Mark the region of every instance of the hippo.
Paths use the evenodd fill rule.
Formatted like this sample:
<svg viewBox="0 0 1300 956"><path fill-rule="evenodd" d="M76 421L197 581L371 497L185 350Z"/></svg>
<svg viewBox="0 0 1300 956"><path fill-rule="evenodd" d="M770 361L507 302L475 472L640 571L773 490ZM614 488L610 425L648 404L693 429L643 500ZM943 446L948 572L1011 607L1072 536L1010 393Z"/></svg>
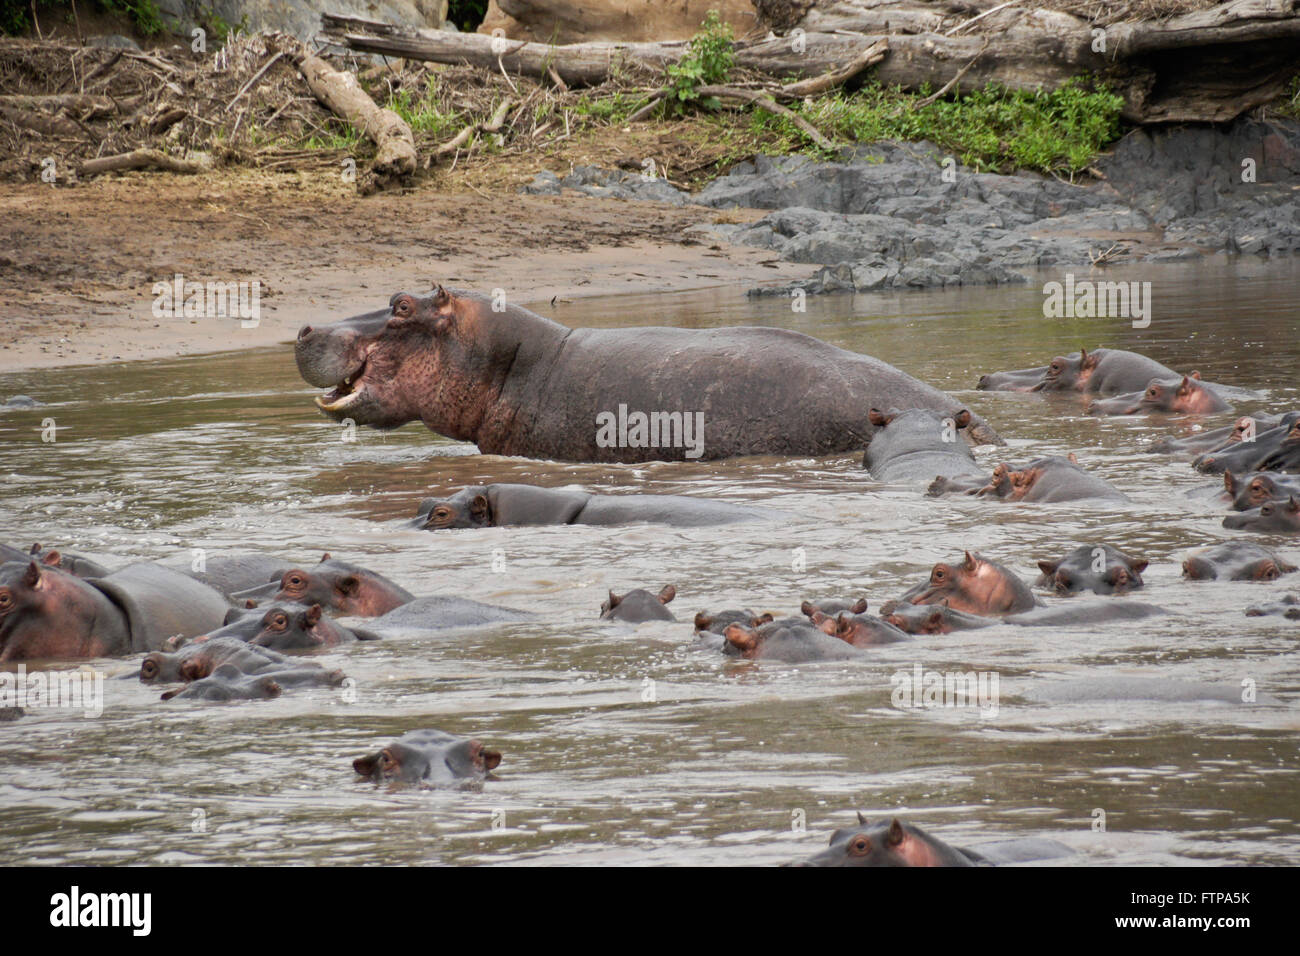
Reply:
<svg viewBox="0 0 1300 956"><path fill-rule="evenodd" d="M616 595L614 591L610 590L606 601L602 602L600 620L615 621L626 623L640 623L653 620L662 620L675 621L676 619L666 606L676 596L676 587L670 584L663 587L657 595L643 589L635 589L623 596Z"/></svg>
<svg viewBox="0 0 1300 956"><path fill-rule="evenodd" d="M1151 380L1143 391L1124 394L1107 399L1094 400L1087 405L1087 413L1102 415L1131 415L1155 412L1177 414L1205 415L1232 411L1232 407L1222 397L1199 381L1199 372L1193 372L1177 381Z"/></svg>
<svg viewBox="0 0 1300 956"><path fill-rule="evenodd" d="M1191 555L1183 563L1183 576L1192 580L1205 580L1272 581L1283 575L1298 570L1274 552L1257 544L1246 542L1234 542L1213 547Z"/></svg>
<svg viewBox="0 0 1300 956"><path fill-rule="evenodd" d="M804 600L801 604L801 613L810 618L817 612L830 616L834 616L844 612L855 615L865 613L868 608L868 603L865 597L855 599L823 599L815 601Z"/></svg>
<svg viewBox="0 0 1300 956"><path fill-rule="evenodd" d="M428 498L420 503L418 514L411 525L422 530L537 525L614 525L643 522L685 527L694 527L760 519L774 514L765 510L694 497L670 495L599 495L573 489L553 489L524 484L492 484L465 488L448 498Z"/></svg>
<svg viewBox="0 0 1300 956"><path fill-rule="evenodd" d="M1240 511L1250 510L1272 501L1284 500L1291 496L1300 494L1300 479L1291 479L1282 474L1273 472L1249 472L1238 476L1229 470L1224 470L1224 488L1233 510Z"/></svg>
<svg viewBox="0 0 1300 956"><path fill-rule="evenodd" d="M1283 596L1276 602L1268 604L1251 606L1245 610L1245 615L1253 617L1258 616L1279 615L1291 620L1300 620L1300 594L1292 593Z"/></svg>
<svg viewBox="0 0 1300 956"><path fill-rule="evenodd" d="M143 683L166 683L189 682L207 677L218 667L231 662L245 673L255 673L267 669L284 660L283 656L262 647L250 645L245 639L229 636L213 636L207 640L190 642L176 652L154 651L145 655L141 663L139 678Z"/></svg>
<svg viewBox="0 0 1300 956"><path fill-rule="evenodd" d="M150 563L134 563L101 578L85 580L54 567L31 561L24 565L16 562L0 565L0 662L120 655L158 649L173 634L195 636L220 627L229 604L220 593L178 572Z"/></svg>
<svg viewBox="0 0 1300 956"><path fill-rule="evenodd" d="M880 617L864 614L855 614L845 611L833 616L816 611L810 616L813 624L827 634L858 648L900 642L910 639L906 633Z"/></svg>
<svg viewBox="0 0 1300 956"><path fill-rule="evenodd" d="M255 610L258 630L249 640L249 644L279 650L324 648L360 640L376 640L379 636L369 631L348 628L336 623L323 613L319 603L308 606L280 603L260 614L261 608Z"/></svg>
<svg viewBox="0 0 1300 956"><path fill-rule="evenodd" d="M528 622L538 620L535 614L508 607L488 604L460 597L435 595L419 597L367 622L369 631L379 634L396 631L433 631L475 627L508 622ZM360 629L352 627L360 639L365 640Z"/></svg>
<svg viewBox="0 0 1300 956"><path fill-rule="evenodd" d="M1035 460L1020 470L1006 464L996 465L989 482L975 494L981 497L1011 502L1056 503L1084 500L1105 500L1128 501L1128 497L1105 480L1088 472L1081 467L1074 456L1067 457L1051 456Z"/></svg>
<svg viewBox="0 0 1300 956"><path fill-rule="evenodd" d="M1027 691L1026 697L1052 703L1066 703L1097 700L1108 701L1194 702L1211 701L1236 704L1246 703L1241 685L1233 682L1221 683L1186 681L1171 678L1166 674L1150 677L1130 676L1088 677L1048 681L1036 684ZM1259 694L1255 703L1273 703L1272 699Z"/></svg>
<svg viewBox="0 0 1300 956"><path fill-rule="evenodd" d="M889 822L872 824L859 811L857 827L837 830L832 833L828 848L797 866L930 867L960 867L989 866L1070 856L1075 851L1056 841L1038 838L1005 841L981 847L979 852L950 846L919 827L894 818Z"/></svg>
<svg viewBox="0 0 1300 956"><path fill-rule="evenodd" d="M1243 416L1231 425L1209 430L1204 430L1184 438L1165 438L1149 446L1146 450L1168 454L1207 453L1222 448L1229 448L1235 443L1262 430L1274 427L1280 422L1281 415Z"/></svg>
<svg viewBox="0 0 1300 956"><path fill-rule="evenodd" d="M946 414L957 405L950 396L871 356L845 351L798 332L772 327L571 329L515 305L440 286L425 298L397 292L383 309L300 331L294 351L299 371L306 382L329 390L315 404L331 419L388 430L416 420L441 435L476 444L482 453L577 462L629 462L712 459L759 454L793 456L827 455L865 448L874 432L867 413L871 407L926 408ZM973 415L968 432L973 442L1003 443L989 423Z"/></svg>
<svg viewBox="0 0 1300 956"><path fill-rule="evenodd" d="M501 753L486 748L476 739L461 737L435 729L410 731L376 753L353 760L353 769L361 777L379 784L430 787L451 786L489 779L491 773L501 762Z"/></svg>
<svg viewBox="0 0 1300 956"><path fill-rule="evenodd" d="M34 559L45 565L58 568L83 579L101 578L111 573L107 568L88 558L59 550L44 548L39 544L33 544L29 550L24 551L0 544L0 564L12 562L26 563Z"/></svg>
<svg viewBox="0 0 1300 956"><path fill-rule="evenodd" d="M1013 572L1001 565L967 551L962 562L954 565L939 562L933 566L928 580L913 587L903 595L901 602L916 604L943 604L953 610L984 616L1001 616L1029 610L1039 605L1030 588Z"/></svg>
<svg viewBox="0 0 1300 956"><path fill-rule="evenodd" d="M1119 621L1139 620L1167 613L1165 609L1151 604L1127 600L1115 600L1074 602L1065 605L1043 606L1003 618L1004 623L1026 627L1063 627Z"/></svg>
<svg viewBox="0 0 1300 956"><path fill-rule="evenodd" d="M716 612L698 612L694 619L694 637L699 646L708 650L723 651L729 646L724 633L727 626L734 623L750 628L757 628L774 620L774 615L769 612L758 614L748 609L735 609Z"/></svg>
<svg viewBox="0 0 1300 956"><path fill-rule="evenodd" d="M207 676L193 680L181 688L161 694L161 700L186 699L198 699L210 701L273 699L281 696L284 688L294 686L316 686L339 687L345 679L342 671L325 669L317 665L304 662L293 662L281 657L279 662L272 666L262 667L251 673L243 670L237 663L230 661L218 665Z"/></svg>
<svg viewBox="0 0 1300 956"><path fill-rule="evenodd" d="M1086 590L1105 595L1126 593L1144 586L1141 574L1148 566L1148 560L1132 557L1107 544L1081 545L1057 560L1040 560L1036 563L1042 572L1034 586L1049 588L1061 595L1070 595Z"/></svg>
<svg viewBox="0 0 1300 956"><path fill-rule="evenodd" d="M1285 500L1267 502L1258 507L1225 517L1222 522L1223 527L1231 529L1293 534L1300 533L1300 501L1294 493Z"/></svg>
<svg viewBox="0 0 1300 956"><path fill-rule="evenodd" d="M1274 466L1273 461L1284 463L1291 458L1290 450L1300 448L1300 409L1282 414L1275 426L1256 432L1253 440L1242 439L1198 455L1193 461L1193 468L1204 473L1221 473L1226 470L1241 472L1258 471L1300 471L1300 465L1293 464L1291 468Z"/></svg>
<svg viewBox="0 0 1300 956"><path fill-rule="evenodd" d="M41 407L45 404L25 394L17 394L11 396L0 403L0 409L24 409L31 408Z"/></svg>
<svg viewBox="0 0 1300 956"><path fill-rule="evenodd" d="M1078 354L1055 357L1047 366L985 375L980 378L976 388L989 391L1056 392L1073 392L1108 396L1144 391L1151 380L1178 381L1182 375L1154 360L1135 352L1115 349L1098 348L1090 352L1082 348Z"/></svg>
<svg viewBox="0 0 1300 956"><path fill-rule="evenodd" d="M946 634L956 630L977 629L1000 623L998 619L968 613L951 609L946 599L937 604L913 604L906 602L892 601L883 606L880 613L883 620L907 634Z"/></svg>
<svg viewBox="0 0 1300 956"><path fill-rule="evenodd" d="M873 408L869 410L870 421L877 429L864 455L863 465L877 482L893 482L976 475L980 472L967 443L959 439L959 431L970 427L971 413L963 408L946 417L926 409L891 410L887 415Z"/></svg>
<svg viewBox="0 0 1300 956"><path fill-rule="evenodd" d="M320 562L310 570L295 567L283 572L279 580L248 590L235 592L230 596L236 600L262 600L285 601L302 604L320 604L322 609L340 616L377 617L413 600L414 595L382 575L351 563L335 560L327 552Z"/></svg>
<svg viewBox="0 0 1300 956"><path fill-rule="evenodd" d="M769 660L791 663L854 659L863 656L864 652L847 642L831 636L802 617L787 617L765 623L758 627L746 626L740 623L731 623L723 630L727 642L722 648L725 654L753 660Z"/></svg>
<svg viewBox="0 0 1300 956"><path fill-rule="evenodd" d="M202 570L195 570L192 562L176 563L171 566L228 596L263 586L268 582L280 580L284 573L294 567L291 562L273 555L252 552L243 554L206 557L202 564Z"/></svg>

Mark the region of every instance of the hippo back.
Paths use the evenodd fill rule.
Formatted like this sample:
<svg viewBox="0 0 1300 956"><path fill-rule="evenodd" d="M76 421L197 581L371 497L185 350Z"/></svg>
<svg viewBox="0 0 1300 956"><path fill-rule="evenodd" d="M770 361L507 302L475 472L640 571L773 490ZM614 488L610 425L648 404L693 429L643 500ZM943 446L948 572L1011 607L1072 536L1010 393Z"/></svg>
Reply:
<svg viewBox="0 0 1300 956"><path fill-rule="evenodd" d="M177 634L187 637L199 636L222 627L229 605L220 593L180 572L152 563L135 563L127 566L103 578L86 582L105 594L124 611L129 625L132 651L141 652L161 649L164 639Z"/></svg>

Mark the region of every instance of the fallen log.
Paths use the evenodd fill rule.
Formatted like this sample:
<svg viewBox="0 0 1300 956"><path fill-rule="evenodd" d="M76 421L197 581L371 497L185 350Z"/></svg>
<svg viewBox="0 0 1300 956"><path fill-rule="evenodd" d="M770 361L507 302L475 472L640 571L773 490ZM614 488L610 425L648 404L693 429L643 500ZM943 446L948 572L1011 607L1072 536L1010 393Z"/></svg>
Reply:
<svg viewBox="0 0 1300 956"><path fill-rule="evenodd" d="M854 10L860 24L877 24L890 33L807 32L734 46L736 65L776 78L813 80L866 56L872 46L887 39L889 51L875 67L874 77L882 84L912 91L945 87L959 77L968 89L994 84L1020 91L1054 90L1075 77L1099 77L1124 98L1123 117L1136 122L1227 121L1278 96L1295 71L1297 40L1300 36L1300 0L1241 0L1163 20L1113 24L1099 38L1092 24L1067 13L995 2L956 0L946 4L891 3L886 0L834 0L841 22ZM326 29L332 38L354 50L449 64L462 63L540 78L552 70L569 86L595 85L615 75L642 74L657 78L686 53L686 43L586 43L556 46L437 31L412 32L389 26L373 30L354 18L339 26L326 16ZM907 10L926 14L925 32L896 34L897 18ZM802 25L835 23L819 12L823 4L805 5Z"/></svg>
<svg viewBox="0 0 1300 956"><path fill-rule="evenodd" d="M376 145L377 153L370 170L372 178L362 185L363 191L408 177L417 169L418 158L411 129L395 111L378 107L360 86L354 74L337 70L296 41L282 37L277 40L296 65L314 96L337 116L362 133Z"/></svg>
<svg viewBox="0 0 1300 956"><path fill-rule="evenodd" d="M84 178L112 171L132 169L155 168L173 172L192 174L205 172L211 169L211 162L207 160L185 160L170 156L156 149L141 148L130 152L86 161L79 168L79 177Z"/></svg>

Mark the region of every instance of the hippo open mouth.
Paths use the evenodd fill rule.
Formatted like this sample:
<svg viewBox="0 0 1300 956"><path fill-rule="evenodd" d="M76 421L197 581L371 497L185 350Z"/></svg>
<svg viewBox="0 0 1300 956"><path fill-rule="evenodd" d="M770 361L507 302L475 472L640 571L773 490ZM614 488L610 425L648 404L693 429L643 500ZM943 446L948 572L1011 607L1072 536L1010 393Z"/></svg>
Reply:
<svg viewBox="0 0 1300 956"><path fill-rule="evenodd" d="M363 358L359 366L345 377L342 381L324 394L314 399L317 406L325 412L342 413L361 397L363 384L362 380L368 365L367 360Z"/></svg>

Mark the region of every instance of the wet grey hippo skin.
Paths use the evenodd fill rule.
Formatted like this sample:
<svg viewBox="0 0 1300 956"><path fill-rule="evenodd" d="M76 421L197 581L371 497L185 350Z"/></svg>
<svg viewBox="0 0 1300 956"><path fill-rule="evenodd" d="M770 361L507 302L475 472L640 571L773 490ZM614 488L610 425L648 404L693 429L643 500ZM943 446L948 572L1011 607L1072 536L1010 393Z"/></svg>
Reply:
<svg viewBox="0 0 1300 956"><path fill-rule="evenodd" d="M202 570L195 570L191 560L169 562L165 563L229 596L245 591L262 587L272 581L278 581L284 573L293 567L293 563L274 555L252 552L242 554L205 557Z"/></svg>
<svg viewBox="0 0 1300 956"><path fill-rule="evenodd" d="M873 357L843 350L800 333L776 328L677 329L673 328L570 329L512 304L496 313L488 296L439 288L425 299L399 292L385 309L299 332L295 355L303 379L329 391L315 401L328 417L384 429L419 420L438 434L475 443L483 453L588 462L715 459L746 455L824 455L865 448L874 429L867 416L871 407L927 408L947 414L958 405L950 396ZM667 441L642 434L632 415L680 414ZM970 428L973 441L1001 443L995 431L977 417ZM676 426L697 422L703 420L703 442ZM622 407L626 429L608 428Z"/></svg>
<svg viewBox="0 0 1300 956"><path fill-rule="evenodd" d="M273 581L255 588L234 592L230 597L237 602L272 600L321 605L322 609L337 616L377 617L413 600L414 595L386 577L369 569L347 562L336 560L327 552L318 564L311 568L292 567Z"/></svg>
<svg viewBox="0 0 1300 956"><path fill-rule="evenodd" d="M916 605L906 602L892 601L882 606L880 613L884 620L908 634L947 634L953 631L986 627L998 624L1000 619L953 610L945 601L934 605L924 604Z"/></svg>
<svg viewBox="0 0 1300 956"><path fill-rule="evenodd" d="M103 577L110 573L109 569L88 558L60 550L45 548L38 544L34 544L26 551L0 544L0 564L12 562L26 563L34 559L45 565L52 566L84 579Z"/></svg>
<svg viewBox="0 0 1300 956"><path fill-rule="evenodd" d="M1248 511L1271 501L1285 500L1293 496L1300 496L1300 478L1276 472L1248 472L1238 476L1230 471L1224 471L1224 493L1234 511Z"/></svg>
<svg viewBox="0 0 1300 956"><path fill-rule="evenodd" d="M1293 494L1285 500L1268 502L1258 507L1225 517L1222 523L1225 528L1263 532L1295 534L1300 532L1300 498Z"/></svg>
<svg viewBox="0 0 1300 956"><path fill-rule="evenodd" d="M859 598L855 599L834 599L806 600L801 603L800 611L811 619L816 611L832 617L844 612L855 615L865 613L869 605L866 598Z"/></svg>
<svg viewBox="0 0 1300 956"><path fill-rule="evenodd" d="M930 485L927 494L933 497L948 493L963 493L991 500L1007 502L1056 503L1087 500L1105 500L1128 501L1128 497L1105 480L1084 470L1072 456L1067 457L1051 456L1038 459L1022 466L1011 463L998 464L985 484L976 488L965 478L954 479L938 478Z"/></svg>
<svg viewBox="0 0 1300 956"><path fill-rule="evenodd" d="M879 616L842 611L835 615L829 615L815 610L810 616L812 624L827 634L856 648L861 648L910 640L908 634Z"/></svg>
<svg viewBox="0 0 1300 956"><path fill-rule="evenodd" d="M318 604L307 605L290 602L274 602L249 609L232 609L227 613L224 627L207 635L193 639L199 641L230 637L245 641L251 644L276 650L309 650L331 647L360 640L377 640L380 636L371 630L345 627L327 616Z"/></svg>
<svg viewBox="0 0 1300 956"><path fill-rule="evenodd" d="M956 611L945 605L913 605L900 602L891 602L882 608L882 617L891 624L910 634L947 634L953 631L987 627L1001 623L1027 627L1064 627L1124 620L1137 620L1166 613L1164 609L1153 605L1132 601L1095 601L1091 602L1073 602L1067 606L1041 606L999 618Z"/></svg>
<svg viewBox="0 0 1300 956"><path fill-rule="evenodd" d="M426 498L420 504L418 514L412 525L425 530L532 525L614 525L643 522L692 527L776 517L778 513L765 509L688 496L660 495L600 495L574 489L553 489L524 484L492 484L464 488L448 498Z"/></svg>
<svg viewBox="0 0 1300 956"><path fill-rule="evenodd" d="M831 835L828 848L797 866L930 867L957 867L988 866L1072 856L1074 851L1059 842L1042 838L1031 838L993 843L974 850L955 847L943 842L917 826L904 823L897 819L873 824L859 812L857 827L836 830Z"/></svg>
<svg viewBox="0 0 1300 956"><path fill-rule="evenodd" d="M1229 442L1222 448L1203 453L1194 459L1193 466L1198 471L1217 474L1229 470L1236 472L1258 471L1295 472L1300 471L1300 411L1291 411L1282 415L1277 426L1256 430L1254 440Z"/></svg>
<svg viewBox="0 0 1300 956"><path fill-rule="evenodd" d="M1129 415L1155 413L1206 415L1231 412L1233 408L1216 391L1199 381L1199 373L1193 372L1189 376L1166 380L1152 379L1143 390L1091 401L1087 407L1088 413L1098 415Z"/></svg>
<svg viewBox="0 0 1300 956"><path fill-rule="evenodd" d="M1248 607L1245 612L1245 616L1262 616L1277 615L1292 620L1300 620L1300 594L1291 593L1283 596L1276 602L1267 604Z"/></svg>
<svg viewBox="0 0 1300 956"><path fill-rule="evenodd" d="M1205 580L1270 581L1296 570L1296 566L1289 563L1274 552L1252 542L1232 542L1207 549L1193 554L1183 562L1183 573L1185 577L1194 580Z"/></svg>
<svg viewBox="0 0 1300 956"><path fill-rule="evenodd" d="M959 432L970 425L970 412L962 408L946 417L924 409L892 410L886 414L872 408L869 413L871 422L877 429L864 455L863 465L876 481L891 482L978 475L980 471L966 442L960 439Z"/></svg>
<svg viewBox="0 0 1300 956"><path fill-rule="evenodd" d="M223 595L184 575L152 563L131 564L100 579L84 580L50 566L29 562L25 565L17 562L0 566L0 662L118 655L158 649L171 635L195 636L220 627L228 606Z"/></svg>
<svg viewBox="0 0 1300 956"><path fill-rule="evenodd" d="M835 637L829 636L804 617L787 617L763 624L756 628L733 622L724 629L726 644L721 648L728 656L736 656L751 660L768 660L792 663L855 659L863 657L865 652Z"/></svg>
<svg viewBox="0 0 1300 956"><path fill-rule="evenodd" d="M1026 697L1047 702L1112 701L1190 702L1203 701L1219 701L1231 704L1248 705L1252 702L1243 701L1243 689L1239 684L1231 683L1219 684L1178 680L1163 676L1144 677L1136 676L1074 678L1036 683L1025 692ZM1254 703L1265 704L1274 702L1261 696Z"/></svg>
<svg viewBox="0 0 1300 956"><path fill-rule="evenodd" d="M966 551L963 560L955 564L939 563L934 565L927 581L917 584L902 596L900 603L943 605L957 611L984 616L1013 614L1029 610L1040 604L1028 585L1005 566Z"/></svg>
<svg viewBox="0 0 1300 956"><path fill-rule="evenodd" d="M1149 446L1146 450L1171 454L1191 454L1208 453L1216 450L1229 448L1249 431L1256 433L1278 426L1282 415L1265 415L1243 416L1233 424L1210 430L1205 430L1183 438L1165 438Z"/></svg>
<svg viewBox="0 0 1300 956"><path fill-rule="evenodd" d="M387 782L396 785L436 787L449 786L486 779L501 762L501 753L484 747L477 739L466 738L433 729L408 732L376 753L353 760L353 768L358 775L379 784Z"/></svg>
<svg viewBox="0 0 1300 956"><path fill-rule="evenodd" d="M724 631L732 623L748 627L757 628L774 620L774 615L769 612L758 614L751 610L743 609L734 609L715 612L698 612L694 619L695 639L702 646L710 650L723 651L727 643Z"/></svg>
<svg viewBox="0 0 1300 956"><path fill-rule="evenodd" d="M1018 391L1052 393L1083 393L1107 396L1144 391L1152 381L1179 381L1183 375L1139 353L1124 350L1098 348L1089 352L1083 349L1076 353L1055 357L1047 366L983 375L977 385L977 389L993 391ZM1205 382L1220 393L1254 397L1253 392Z"/></svg>
<svg viewBox="0 0 1300 956"><path fill-rule="evenodd" d="M214 701L269 699L280 696L285 688L297 686L339 686L345 678L341 670L328 670L317 664L288 658L276 651L232 637L218 637L188 644L175 652L152 652L143 658L139 675L142 682L156 684L181 682L185 686L162 693L161 700L196 699Z"/></svg>
<svg viewBox="0 0 1300 956"><path fill-rule="evenodd" d="M1069 552L1062 558L1056 560L1044 559L1037 562L1042 573L1035 583L1037 587L1049 588L1062 595L1073 594L1086 589L1104 595L1125 593L1143 587L1144 583L1140 573L1148 567L1148 560L1133 557L1107 544L1085 544Z"/></svg>
<svg viewBox="0 0 1300 956"><path fill-rule="evenodd" d="M676 596L676 588L672 585L666 585L655 595L644 589L635 589L622 596L617 595L611 590L601 606L600 620L628 623L638 623L654 620L676 621L676 619L666 606Z"/></svg>

